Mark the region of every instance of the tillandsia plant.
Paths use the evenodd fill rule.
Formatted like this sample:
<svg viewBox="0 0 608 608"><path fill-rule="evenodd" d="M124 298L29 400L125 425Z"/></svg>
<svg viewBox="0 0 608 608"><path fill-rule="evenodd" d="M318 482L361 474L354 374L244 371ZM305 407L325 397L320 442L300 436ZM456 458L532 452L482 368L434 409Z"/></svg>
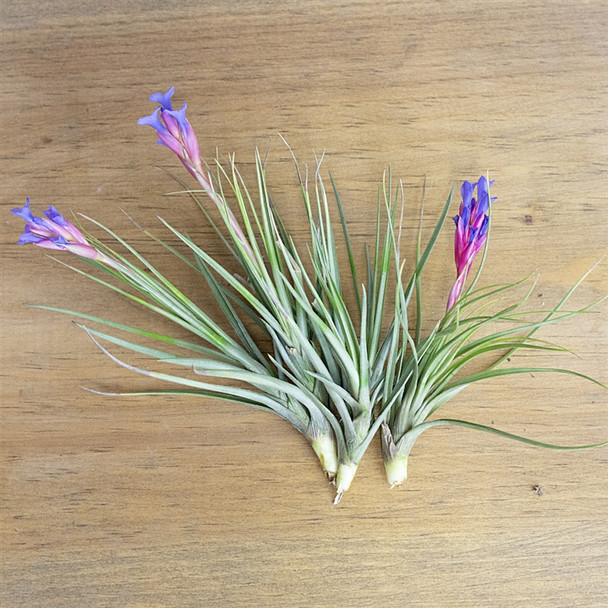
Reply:
<svg viewBox="0 0 608 608"><path fill-rule="evenodd" d="M449 210L451 193L424 252L419 235L416 265L407 285L403 280L404 264L400 257L401 223L396 214L403 199L400 186L393 189L390 171L385 174L378 193L375 246L367 254L366 281L359 282L345 215L334 179L330 177L348 260L346 278L340 266L328 192L321 175L321 158L311 179L294 161L311 237L305 257L296 246L271 199L266 180L265 162L255 151L256 190L249 191L233 157L224 162L217 158L213 172L201 158L197 137L185 114L186 104L179 110L172 109L173 88L150 97L158 107L138 123L155 129L160 143L173 151L197 183L197 189L186 189L222 240L229 254L228 261L211 256L186 233L161 220L181 248L145 232L170 254L200 274L223 313L223 321L215 320L119 235L97 221L85 217L118 244L112 247L67 220L51 205L42 218L33 215L29 204L11 211L27 223L19 241L69 253L92 266L95 272L69 267L187 330L194 337L186 340L70 310L40 306L81 318L80 325L108 357L130 370L173 384L175 388L112 394L119 395L189 395L220 398L277 414L286 420L309 441L330 481L336 485L336 503L349 488L364 452L380 428L387 475L392 486L405 480L407 457L419 433L437 424L458 424L497 433L538 445L546 445L482 426L455 420L427 420L438 408L474 381L509 373L524 373L534 369L494 369L507 355L484 371L464 377L457 374L477 355L520 348L561 349L531 336L542 326L587 310L563 311L562 307L572 291L543 319L519 312L526 299L491 314L487 312L495 297L514 286L497 286L473 290L483 263L469 289L463 291L476 254L487 246L490 202L489 185L483 176L476 184L464 182L455 243L457 279L449 295L446 314L429 336L421 339L420 277ZM142 354L171 370L181 366L183 373L142 369L119 359L104 343ZM522 336L510 328L474 340L474 335L489 323L515 322ZM117 335L89 327L92 322L121 332ZM414 301L416 322L411 331L408 319ZM354 303L349 306L346 289L354 290ZM199 198L202 194L211 202L211 210Z"/></svg>
<svg viewBox="0 0 608 608"><path fill-rule="evenodd" d="M488 243L491 204L495 199L490 196L488 180L482 175L475 184L465 180L461 188L462 201L458 213L453 219L455 223L454 249L456 280L448 295L445 315L435 326L428 336L421 338L421 322L422 312L420 302L421 274L448 211L447 205L423 254L418 240L417 265L407 289L398 291L406 303L414 292L417 300L415 329L410 335L407 316L396 317L396 323L403 326L406 337L396 359L398 364L394 371L388 369L384 386L385 401L392 406L381 431L382 452L388 481L392 488L401 485L407 477L407 465L410 451L421 433L435 426L454 425L484 431L540 447L559 449L580 449L598 447L607 443L578 446L561 446L537 441L501 431L495 428L455 419L428 419L442 406L474 382L506 375L551 372L575 375L595 383L606 389L605 385L586 375L563 368L533 368L529 367L497 369L519 349L532 349L548 351L566 351L561 346L533 337L534 333L545 325L569 318L589 310L600 302L572 311L563 310L563 306L590 271L549 311L521 311L533 290L535 281L524 297L497 310L503 295L530 280L531 275L516 283L495 285L474 289L484 264ZM482 357L499 353L498 358L480 370L467 374L467 370ZM476 256L483 250L483 257L474 280L465 292L464 287Z"/></svg>

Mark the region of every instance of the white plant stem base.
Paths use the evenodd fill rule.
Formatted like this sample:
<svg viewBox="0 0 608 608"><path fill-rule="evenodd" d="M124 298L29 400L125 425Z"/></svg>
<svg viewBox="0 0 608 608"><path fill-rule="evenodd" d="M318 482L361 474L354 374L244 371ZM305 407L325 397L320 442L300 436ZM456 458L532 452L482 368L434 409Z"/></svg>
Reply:
<svg viewBox="0 0 608 608"><path fill-rule="evenodd" d="M335 443L332 438L326 435L322 435L311 441L311 445L318 457L322 467L328 479L332 483L336 482L335 481L338 469L338 462Z"/></svg>
<svg viewBox="0 0 608 608"><path fill-rule="evenodd" d="M393 458L384 462L387 479L390 485L391 489L401 485L407 480L407 469L408 457L398 455Z"/></svg>
<svg viewBox="0 0 608 608"><path fill-rule="evenodd" d="M339 503L344 493L349 489L358 467L358 463L351 462L347 463L340 463L338 467L336 482L336 495L334 501L334 505Z"/></svg>

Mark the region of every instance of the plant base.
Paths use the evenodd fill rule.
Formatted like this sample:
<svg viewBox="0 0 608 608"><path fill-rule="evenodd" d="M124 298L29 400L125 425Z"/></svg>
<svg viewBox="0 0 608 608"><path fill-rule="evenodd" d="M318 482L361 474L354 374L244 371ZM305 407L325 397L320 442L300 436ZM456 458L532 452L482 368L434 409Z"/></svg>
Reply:
<svg viewBox="0 0 608 608"><path fill-rule="evenodd" d="M408 457L398 455L384 462L387 479L392 489L403 484L407 478L407 469Z"/></svg>
<svg viewBox="0 0 608 608"><path fill-rule="evenodd" d="M339 503L343 495L349 489L359 464L354 462L344 463L339 463L336 480L336 495L334 501L334 505Z"/></svg>
<svg viewBox="0 0 608 608"><path fill-rule="evenodd" d="M335 443L333 439L327 435L321 435L311 441L311 445L318 457L322 467L330 483L334 483L335 481L338 469L338 462Z"/></svg>

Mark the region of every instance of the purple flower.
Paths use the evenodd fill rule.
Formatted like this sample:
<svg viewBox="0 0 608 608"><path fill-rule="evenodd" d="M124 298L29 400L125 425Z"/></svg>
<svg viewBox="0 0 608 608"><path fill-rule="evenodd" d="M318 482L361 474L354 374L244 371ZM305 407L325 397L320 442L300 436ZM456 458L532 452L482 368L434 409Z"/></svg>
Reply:
<svg viewBox="0 0 608 608"><path fill-rule="evenodd" d="M24 207L11 209L13 214L25 220L26 224L24 232L19 238L18 245L32 243L41 247L56 250L65 250L82 257L99 261L115 268L115 262L89 244L84 236L74 225L69 222L51 205L48 210L44 211L45 218L37 217L32 214L29 206L31 202L28 198Z"/></svg>
<svg viewBox="0 0 608 608"><path fill-rule="evenodd" d="M489 191L489 183L485 177L481 176L475 184L465 180L461 187L462 202L459 210L459 214L453 218L456 228L454 250L457 278L452 288L448 299L447 310L452 308L460 296L474 259L477 254L486 242L489 219L488 212L491 204L497 197L490 198ZM473 196L477 190L477 197Z"/></svg>
<svg viewBox="0 0 608 608"><path fill-rule="evenodd" d="M175 153L186 168L198 182L202 188L222 212L226 214L226 219L233 236L242 248L244 254L257 264L251 246L237 220L223 198L217 194L210 180L203 171L198 143L192 127L185 116L187 106L185 102L180 110L173 110L171 100L175 89L171 87L166 93L155 93L150 96L150 101L160 104L151 115L138 119L138 125L148 125L155 129L159 138L158 143L167 147Z"/></svg>
<svg viewBox="0 0 608 608"><path fill-rule="evenodd" d="M152 114L139 119L137 124L148 125L155 129L159 138L158 143L167 147L174 152L192 175L197 178L202 175L201 161L198 143L193 129L185 115L187 105L185 101L181 110L173 110L171 100L175 89L171 87L166 93L155 93L150 96L150 101L160 104Z"/></svg>

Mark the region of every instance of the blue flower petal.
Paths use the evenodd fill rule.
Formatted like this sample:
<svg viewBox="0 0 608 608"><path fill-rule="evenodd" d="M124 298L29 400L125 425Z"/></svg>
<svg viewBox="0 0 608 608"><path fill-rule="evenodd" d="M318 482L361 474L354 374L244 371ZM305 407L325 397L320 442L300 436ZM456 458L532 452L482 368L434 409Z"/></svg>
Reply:
<svg viewBox="0 0 608 608"><path fill-rule="evenodd" d="M63 227L67 227L67 222L63 217L56 209L53 205L50 205L48 210L43 212L46 217L50 220Z"/></svg>
<svg viewBox="0 0 608 608"><path fill-rule="evenodd" d="M471 207L470 205L466 205L462 210L461 216L460 216L465 227L469 224L471 213Z"/></svg>
<svg viewBox="0 0 608 608"><path fill-rule="evenodd" d="M485 215L481 226L479 230L478 237L479 238L483 237L486 233L488 228L489 222L489 216Z"/></svg>
<svg viewBox="0 0 608 608"><path fill-rule="evenodd" d="M489 199L488 184L487 180L483 175L479 179L477 187L477 192L479 203L478 214L486 213L489 207L490 202Z"/></svg>
<svg viewBox="0 0 608 608"><path fill-rule="evenodd" d="M166 110L172 110L171 98L174 93L174 87L170 87L166 93L156 93L152 94L149 98L151 102L159 103L162 108Z"/></svg>
<svg viewBox="0 0 608 608"><path fill-rule="evenodd" d="M469 241L468 239L469 244L473 242L475 240L478 230L477 228L472 227L470 228Z"/></svg>
<svg viewBox="0 0 608 608"><path fill-rule="evenodd" d="M20 217L26 221L26 222L30 222L34 220L34 217L31 212L29 207L30 203L30 199L27 197L25 206L21 208L14 208L10 210L13 215Z"/></svg>
<svg viewBox="0 0 608 608"><path fill-rule="evenodd" d="M18 245L21 245L31 243L38 243L43 238L32 233L28 226L26 226L24 232L20 236L18 241Z"/></svg>
<svg viewBox="0 0 608 608"><path fill-rule="evenodd" d="M164 133L168 131L165 126L162 122L159 115L160 113L160 107L156 108L152 114L141 118L137 121L139 125L147 125L153 127L157 132Z"/></svg>
<svg viewBox="0 0 608 608"><path fill-rule="evenodd" d="M461 189L461 193L463 205L466 208L471 206L471 201L473 192L476 184L473 184L466 180L462 184Z"/></svg>
<svg viewBox="0 0 608 608"><path fill-rule="evenodd" d="M189 124L185 114L186 114L187 104L185 101L183 105L180 110L172 111L165 111L178 122L180 129L182 133L186 133Z"/></svg>

